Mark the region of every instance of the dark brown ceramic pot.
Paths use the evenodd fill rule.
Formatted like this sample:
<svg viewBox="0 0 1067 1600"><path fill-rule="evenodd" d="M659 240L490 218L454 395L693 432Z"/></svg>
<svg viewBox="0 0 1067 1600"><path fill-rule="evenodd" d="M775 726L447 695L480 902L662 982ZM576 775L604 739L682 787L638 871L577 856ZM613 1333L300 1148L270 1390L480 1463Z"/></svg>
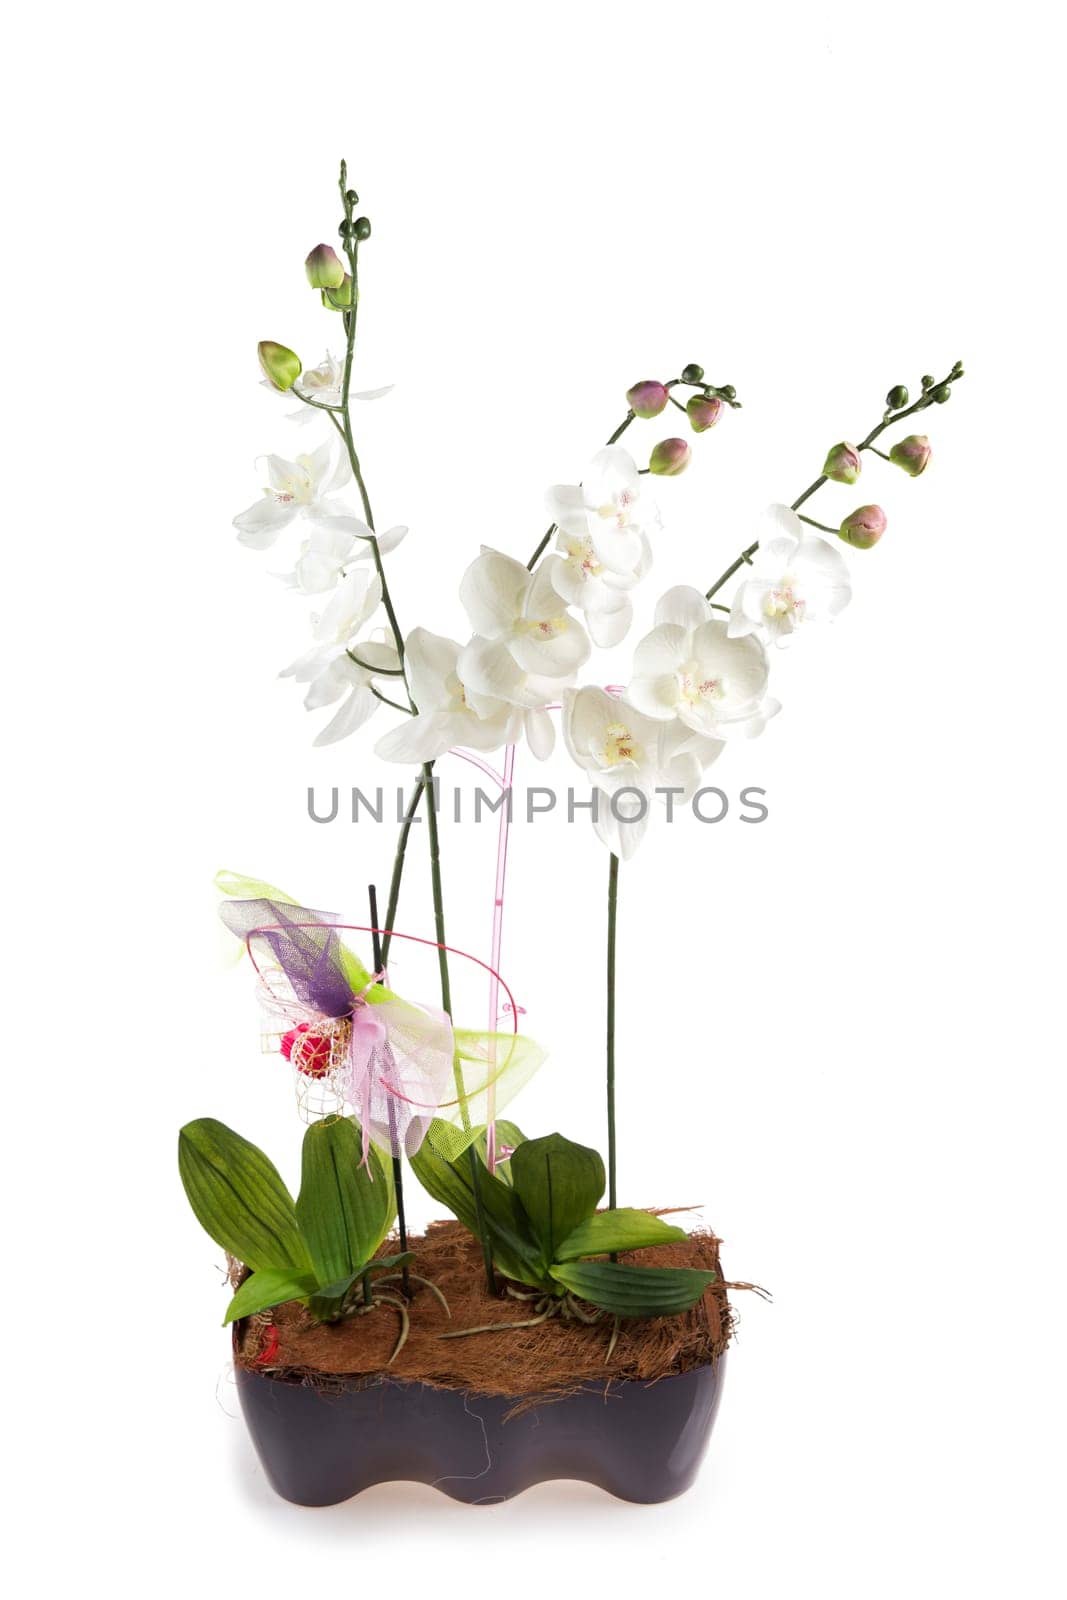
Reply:
<svg viewBox="0 0 1067 1600"><path fill-rule="evenodd" d="M552 1479L582 1479L631 1502L654 1503L671 1499L690 1487L705 1453L720 1399L726 1357L713 1364L651 1383L628 1381L586 1386L560 1400L546 1397L504 1420L524 1398L480 1395L385 1378L347 1380L322 1388L236 1365L237 1386L243 1413L270 1484L287 1501L309 1506L335 1505L373 1485L397 1479L427 1483L455 1499L470 1504L493 1503L513 1497L535 1484Z"/></svg>

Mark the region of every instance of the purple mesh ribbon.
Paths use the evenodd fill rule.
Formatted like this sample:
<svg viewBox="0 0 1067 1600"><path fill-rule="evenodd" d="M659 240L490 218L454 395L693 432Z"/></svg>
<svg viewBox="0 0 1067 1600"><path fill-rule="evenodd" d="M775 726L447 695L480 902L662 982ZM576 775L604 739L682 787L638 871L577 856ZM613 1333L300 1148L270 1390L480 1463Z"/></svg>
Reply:
<svg viewBox="0 0 1067 1600"><path fill-rule="evenodd" d="M244 942L254 935L266 944L291 985L296 1000L324 1017L340 1018L351 1014L356 998L341 961L341 942L334 926L341 921L339 915L261 898L222 903L219 913L226 927Z"/></svg>

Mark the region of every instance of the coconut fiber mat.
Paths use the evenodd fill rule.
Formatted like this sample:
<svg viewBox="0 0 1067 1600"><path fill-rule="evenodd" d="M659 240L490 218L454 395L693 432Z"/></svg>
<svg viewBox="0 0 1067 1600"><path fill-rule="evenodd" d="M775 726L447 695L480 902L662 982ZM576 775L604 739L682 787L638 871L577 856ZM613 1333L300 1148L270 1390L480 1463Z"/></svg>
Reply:
<svg viewBox="0 0 1067 1600"><path fill-rule="evenodd" d="M730 1337L732 1314L721 1275L691 1311L673 1317L622 1320L609 1363L607 1354L615 1320L607 1314L591 1325L556 1317L531 1328L508 1328L532 1315L529 1303L506 1296L491 1298L485 1288L480 1244L455 1221L432 1224L425 1236L410 1238L414 1271L434 1282L449 1304L450 1318L431 1291L417 1284L409 1309L410 1334L391 1366L387 1366L399 1333L398 1311L388 1305L334 1324L316 1324L298 1302L289 1302L238 1326L236 1358L250 1369L314 1383L375 1376L485 1394L506 1395L565 1393L583 1383L621 1379L653 1380L706 1365L723 1353ZM665 1266L719 1270L719 1239L700 1231L677 1243L620 1254L620 1261ZM488 1324L502 1330L443 1340L441 1333ZM391 1253L397 1246L390 1240L380 1253Z"/></svg>

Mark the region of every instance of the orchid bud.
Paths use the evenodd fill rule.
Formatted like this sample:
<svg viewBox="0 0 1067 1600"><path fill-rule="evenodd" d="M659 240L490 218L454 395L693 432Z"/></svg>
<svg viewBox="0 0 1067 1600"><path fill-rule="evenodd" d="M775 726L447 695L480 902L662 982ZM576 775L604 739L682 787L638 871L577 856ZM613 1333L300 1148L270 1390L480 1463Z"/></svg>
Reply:
<svg viewBox="0 0 1067 1600"><path fill-rule="evenodd" d="M656 475L671 476L681 473L689 463L691 452L688 442L680 438L671 438L657 443L651 453L649 467L650 472Z"/></svg>
<svg viewBox="0 0 1067 1600"><path fill-rule="evenodd" d="M290 389L302 370L301 362L296 353L284 346L272 341L261 341L258 346L258 358L262 369L269 382L278 390L284 392Z"/></svg>
<svg viewBox="0 0 1067 1600"><path fill-rule="evenodd" d="M343 282L345 274L343 265L332 247L321 242L308 255L305 261L306 274L310 286L321 290L338 288Z"/></svg>
<svg viewBox="0 0 1067 1600"><path fill-rule="evenodd" d="M364 241L370 238L372 230L370 220L365 216L361 216L356 218L353 224L353 232L357 240Z"/></svg>
<svg viewBox="0 0 1067 1600"><path fill-rule="evenodd" d="M699 394L690 397L686 405L686 409L690 424L694 432L701 433L713 427L719 420L723 407L723 401L717 396L707 396Z"/></svg>
<svg viewBox="0 0 1067 1600"><path fill-rule="evenodd" d="M832 481L845 484L854 484L860 476L862 466L861 458L857 449L849 443L842 441L834 446L827 455L822 471L823 476Z"/></svg>
<svg viewBox="0 0 1067 1600"><path fill-rule="evenodd" d="M655 380L644 380L636 384L627 391L626 399L630 408L637 417L644 419L653 418L663 411L668 403L669 395L665 385Z"/></svg>
<svg viewBox="0 0 1067 1600"><path fill-rule="evenodd" d="M886 515L880 506L873 505L858 507L840 525L839 536L847 543L858 549L869 549L877 543L886 529L887 523Z"/></svg>
<svg viewBox="0 0 1067 1600"><path fill-rule="evenodd" d="M703 379L704 375L704 370L699 364L691 363L684 366L681 376L683 383L695 385L700 383Z"/></svg>
<svg viewBox="0 0 1067 1600"><path fill-rule="evenodd" d="M352 282L350 274L345 273L341 284L334 288L327 288L322 291L322 302L327 308L337 310L346 310L350 308L352 303Z"/></svg>
<svg viewBox="0 0 1067 1600"><path fill-rule="evenodd" d="M889 458L892 463L900 467L912 477L917 477L923 473L929 462L932 452L928 436L911 435L894 444L889 451Z"/></svg>
<svg viewBox="0 0 1067 1600"><path fill-rule="evenodd" d="M905 385L895 385L888 393L886 397L887 408L893 410L899 410L907 406L909 401L909 391Z"/></svg>

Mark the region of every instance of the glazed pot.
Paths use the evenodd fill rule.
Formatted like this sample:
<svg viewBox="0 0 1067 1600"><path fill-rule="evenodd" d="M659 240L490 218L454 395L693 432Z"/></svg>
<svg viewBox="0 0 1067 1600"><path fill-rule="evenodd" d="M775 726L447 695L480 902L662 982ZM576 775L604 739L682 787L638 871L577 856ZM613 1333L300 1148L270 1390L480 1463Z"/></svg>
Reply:
<svg viewBox="0 0 1067 1600"><path fill-rule="evenodd" d="M503 1501L540 1482L556 1479L582 1479L630 1502L658 1503L679 1495L692 1484L706 1449L720 1400L725 1356L713 1364L651 1382L628 1380L586 1386L560 1399L545 1398L505 1420L524 1397L479 1395L386 1378L337 1380L324 1389L236 1364L237 1391L247 1424L270 1485L287 1501L310 1507L337 1504L376 1484L396 1480L421 1481L464 1503L481 1504Z"/></svg>

